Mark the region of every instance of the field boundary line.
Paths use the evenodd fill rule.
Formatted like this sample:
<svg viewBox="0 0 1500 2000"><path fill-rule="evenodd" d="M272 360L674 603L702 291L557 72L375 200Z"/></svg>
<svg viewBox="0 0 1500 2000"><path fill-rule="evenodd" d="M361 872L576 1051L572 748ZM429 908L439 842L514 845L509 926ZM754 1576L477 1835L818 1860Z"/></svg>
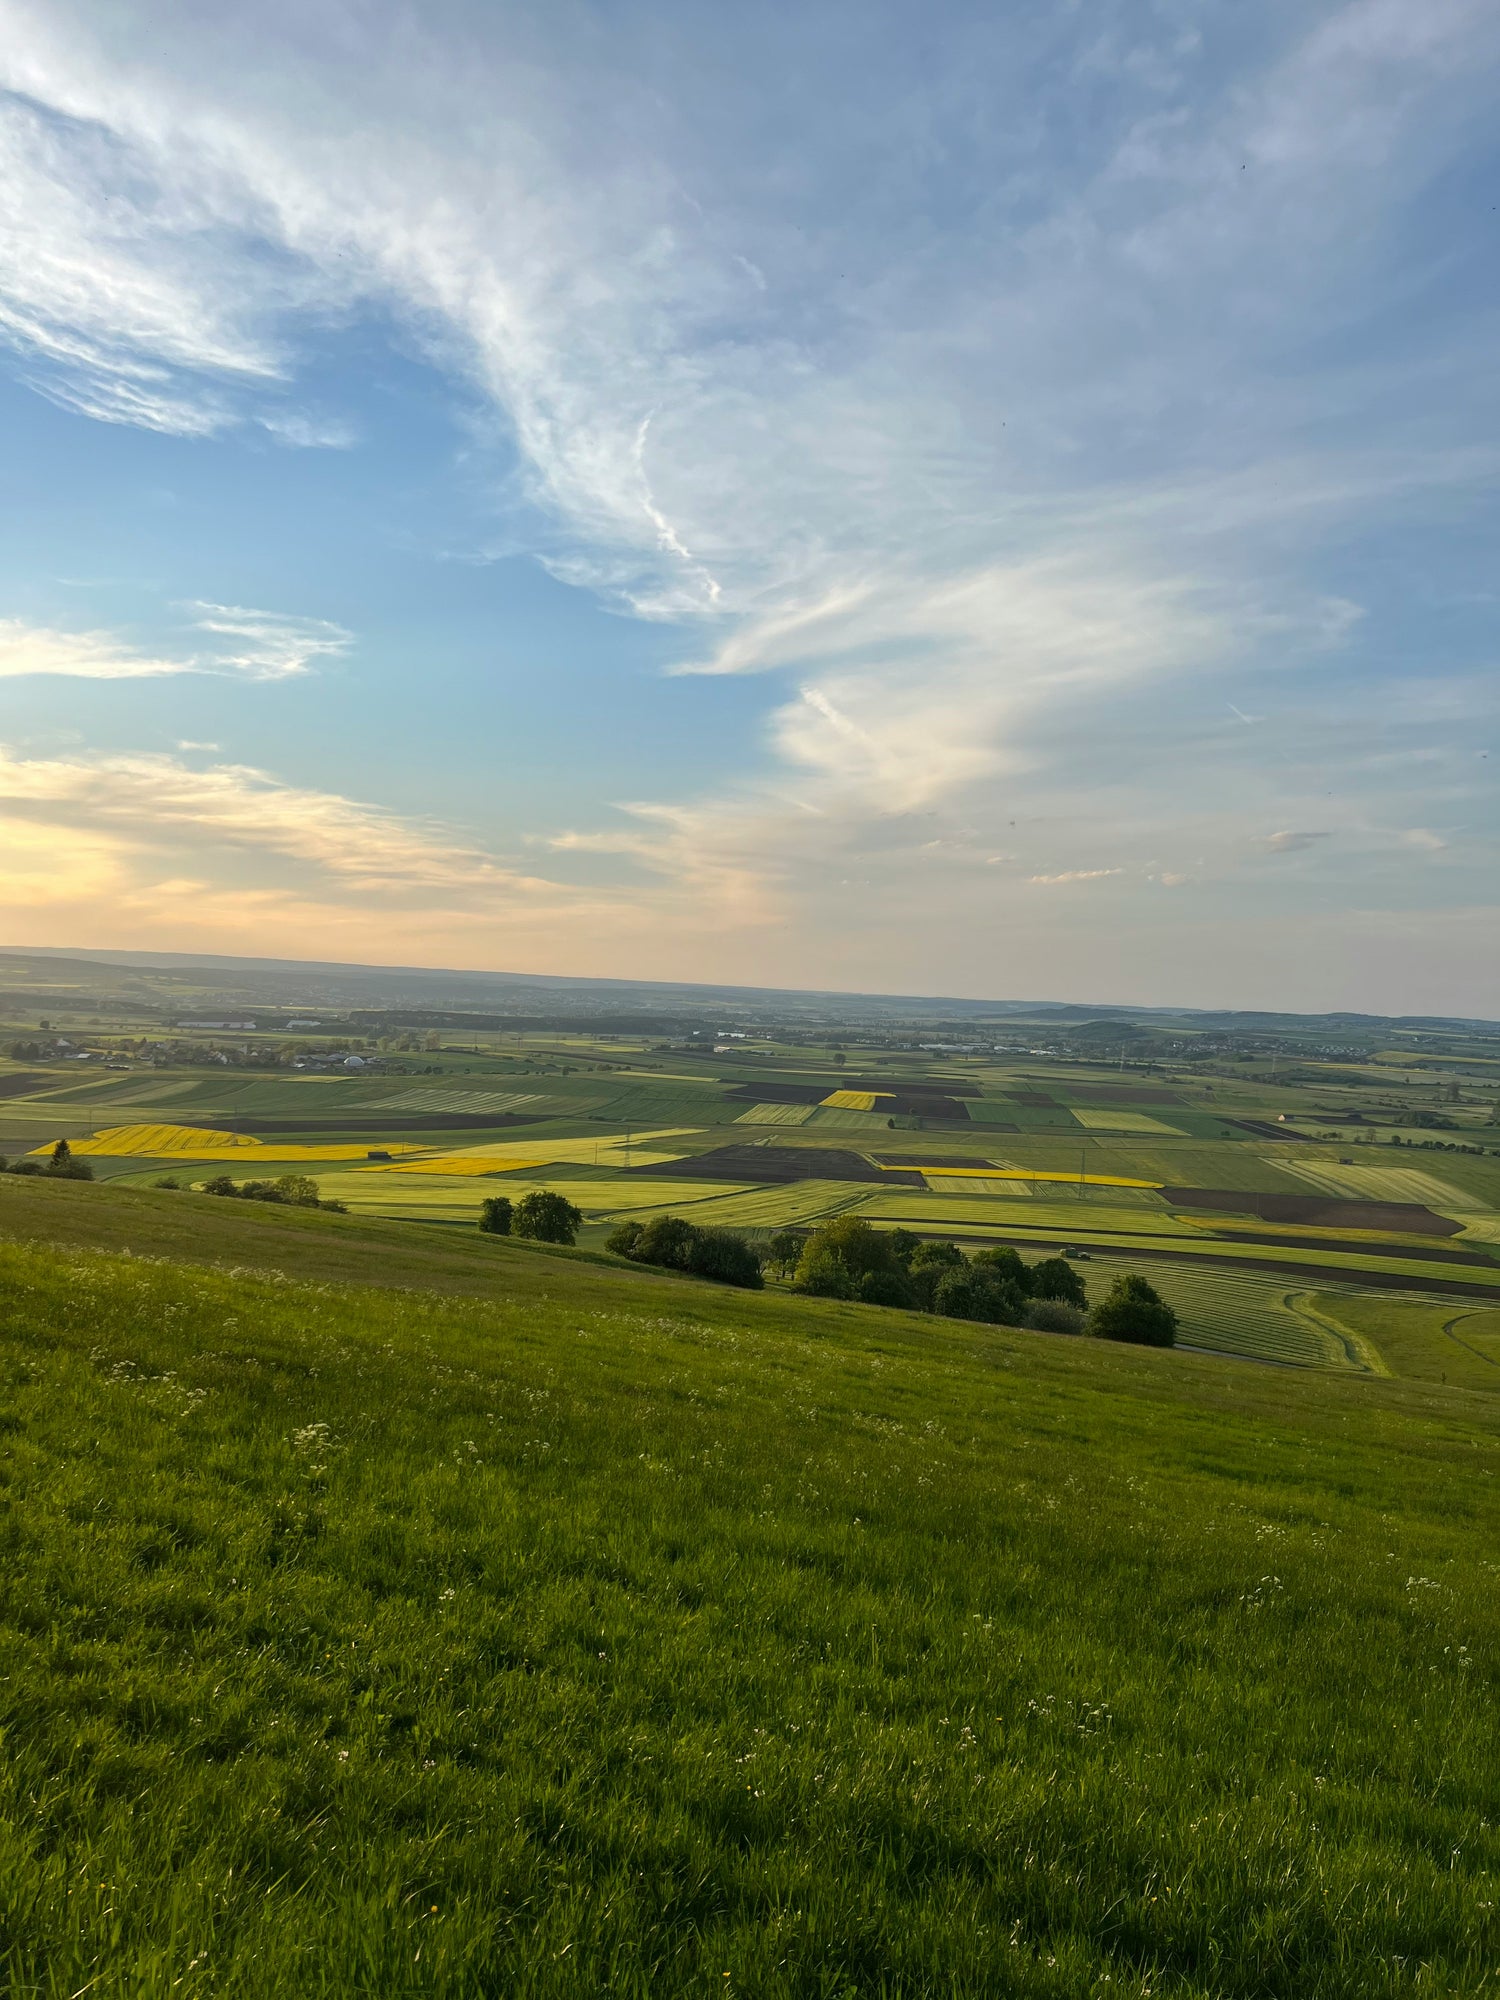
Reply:
<svg viewBox="0 0 1500 2000"><path fill-rule="evenodd" d="M1313 1294L1289 1290L1282 1301L1292 1313L1331 1335L1342 1347L1351 1365L1359 1370L1379 1377L1395 1379L1394 1372L1372 1344L1362 1335L1307 1303Z"/></svg>

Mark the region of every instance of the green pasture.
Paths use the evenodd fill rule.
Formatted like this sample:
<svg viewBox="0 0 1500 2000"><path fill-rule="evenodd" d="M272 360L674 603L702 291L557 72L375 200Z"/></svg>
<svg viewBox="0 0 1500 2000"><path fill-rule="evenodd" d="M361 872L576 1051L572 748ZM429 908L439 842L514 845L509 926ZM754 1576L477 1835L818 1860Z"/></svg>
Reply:
<svg viewBox="0 0 1500 2000"><path fill-rule="evenodd" d="M748 1295L455 1232L138 1191L0 1181L0 1433L7 1507L0 1581L0 1960L7 1992L146 2000L303 1995L501 1995L1016 1996L1016 2000L1385 2000L1493 1992L1500 1959L1496 1560L1500 1405L1454 1386L1125 1349L770 1294Z"/></svg>

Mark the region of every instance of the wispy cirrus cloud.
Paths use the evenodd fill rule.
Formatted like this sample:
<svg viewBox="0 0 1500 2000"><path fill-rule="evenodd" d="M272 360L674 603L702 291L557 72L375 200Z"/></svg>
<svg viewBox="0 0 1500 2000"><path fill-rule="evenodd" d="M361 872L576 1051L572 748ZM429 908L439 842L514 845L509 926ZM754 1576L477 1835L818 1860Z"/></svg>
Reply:
<svg viewBox="0 0 1500 2000"><path fill-rule="evenodd" d="M126 7L0 0L11 256L0 268L8 334L36 383L89 415L198 437L250 422L300 442L337 441L339 419L299 412L298 362L323 329L358 311L381 316L481 404L520 458L514 544L631 616L681 624L682 704L700 675L769 677L739 778L558 837L559 850L633 865L659 882L733 884L733 908L798 912L822 950L831 907L876 935L901 895L955 933L968 907L965 855L1014 852L1017 882L1087 877L1074 861L1117 849L1095 817L1107 795L1132 879L1170 881L1207 855L1245 857L1265 824L1344 826L1271 722L1299 668L1369 643L1360 579L1317 574L1316 549L1495 483L1495 454L1472 444L1488 378L1487 335L1470 317L1353 347L1347 329L1398 322L1415 292L1411 240L1492 111L1500 19L1483 0L1330 0L1235 21L1209 7L1191 34L1158 9L1119 9L1102 25L983 9L913 56L896 9L857 90L790 9L749 42L737 17L688 24L664 8L645 39L627 8L578 39L511 9L457 43L404 18L353 68L333 10L183 11L164 44ZM336 635L269 630L262 615L221 609L210 637L227 672L297 672L339 649ZM1200 693L1245 745L1204 740L1193 769L1160 760ZM1089 88L1089 120L1056 131L1056 76ZM974 831L935 842L924 814ZM284 63L273 85L258 52L268 37ZM1402 809L1447 824L1441 801Z"/></svg>
<svg viewBox="0 0 1500 2000"><path fill-rule="evenodd" d="M249 679L276 680L306 673L318 659L343 656L353 643L353 634L328 621L201 603L185 607L194 613L193 631L209 635L209 643L175 654L155 652L130 645L114 634L100 631L69 632L16 619L0 619L0 679L39 675L98 680L144 679L186 674L241 675Z"/></svg>

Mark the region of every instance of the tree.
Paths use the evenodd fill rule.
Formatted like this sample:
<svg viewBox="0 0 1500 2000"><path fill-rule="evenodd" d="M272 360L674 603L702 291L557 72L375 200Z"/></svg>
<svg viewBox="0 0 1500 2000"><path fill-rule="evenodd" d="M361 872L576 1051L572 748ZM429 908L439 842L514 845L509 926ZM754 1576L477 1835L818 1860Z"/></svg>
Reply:
<svg viewBox="0 0 1500 2000"><path fill-rule="evenodd" d="M904 1229L897 1229L888 1233L888 1241L894 1258L903 1270L909 1270L914 1256L922 1246L922 1238L914 1232Z"/></svg>
<svg viewBox="0 0 1500 2000"><path fill-rule="evenodd" d="M806 1232L788 1229L775 1232L771 1237L767 1247L767 1260L776 1270L779 1276L784 1279L796 1268L807 1240Z"/></svg>
<svg viewBox="0 0 1500 2000"><path fill-rule="evenodd" d="M1174 1345L1177 1327L1177 1316L1148 1282L1138 1274L1128 1273L1116 1278L1104 1300L1094 1307L1088 1318L1087 1330L1096 1337L1166 1347Z"/></svg>
<svg viewBox="0 0 1500 2000"><path fill-rule="evenodd" d="M941 1315L991 1324L1019 1325L1025 1310L1025 1298L1014 1286L965 1261L943 1270L935 1288L933 1310Z"/></svg>
<svg viewBox="0 0 1500 2000"><path fill-rule="evenodd" d="M506 1196L495 1196L482 1199L478 1223L481 1232L499 1235L510 1235L512 1228L514 1211L512 1201Z"/></svg>
<svg viewBox="0 0 1500 2000"><path fill-rule="evenodd" d="M1007 1281L1024 1296L1034 1292L1033 1276L1017 1252L1008 1246L998 1246L976 1252L973 1261L975 1265Z"/></svg>
<svg viewBox="0 0 1500 2000"><path fill-rule="evenodd" d="M288 1205L315 1207L321 1205L317 1181L306 1175L287 1174L279 1177L272 1185L272 1198Z"/></svg>
<svg viewBox="0 0 1500 2000"><path fill-rule="evenodd" d="M899 1270L877 1270L866 1272L859 1280L855 1295L860 1302L889 1307L913 1309L917 1306L916 1291L909 1277Z"/></svg>
<svg viewBox="0 0 1500 2000"><path fill-rule="evenodd" d="M581 1211L559 1194L546 1190L533 1190L516 1205L513 1216L513 1234L521 1238L550 1243L572 1245L582 1221Z"/></svg>
<svg viewBox="0 0 1500 2000"><path fill-rule="evenodd" d="M927 1268L956 1269L968 1263L963 1252L951 1242L923 1241L910 1258L910 1268L914 1271Z"/></svg>
<svg viewBox="0 0 1500 2000"><path fill-rule="evenodd" d="M606 1240L605 1247L608 1252L623 1257L635 1257L643 1232L642 1225L637 1221L623 1221L613 1230Z"/></svg>
<svg viewBox="0 0 1500 2000"><path fill-rule="evenodd" d="M57 1141L52 1150L49 1162L45 1170L49 1177L83 1180L93 1180L92 1168L87 1161L74 1156L68 1141L64 1138Z"/></svg>
<svg viewBox="0 0 1500 2000"><path fill-rule="evenodd" d="M1087 1303L1086 1287L1082 1278L1070 1262L1060 1256L1041 1260L1031 1268L1029 1289L1032 1297L1041 1300L1055 1300L1079 1309L1085 1308Z"/></svg>
<svg viewBox="0 0 1500 2000"><path fill-rule="evenodd" d="M920 1310L935 1311L935 1298L938 1285L947 1272L967 1267L967 1259L953 1243L920 1242L911 1256L907 1268L915 1302Z"/></svg>
<svg viewBox="0 0 1500 2000"><path fill-rule="evenodd" d="M840 1216L823 1225L808 1239L797 1268L797 1286L815 1295L849 1299L858 1296L860 1282L869 1272L899 1270L888 1238L857 1217Z"/></svg>

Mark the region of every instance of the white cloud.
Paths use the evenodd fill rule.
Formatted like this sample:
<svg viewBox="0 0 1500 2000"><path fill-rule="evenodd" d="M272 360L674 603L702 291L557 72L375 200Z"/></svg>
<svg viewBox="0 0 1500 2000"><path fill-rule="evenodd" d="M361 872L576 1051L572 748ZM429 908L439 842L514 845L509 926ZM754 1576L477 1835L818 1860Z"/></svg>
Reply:
<svg viewBox="0 0 1500 2000"><path fill-rule="evenodd" d="M1084 870L1073 870L1052 874L1034 875L1028 879L1033 885L1054 886L1093 881L1121 875L1126 871L1118 867Z"/></svg>
<svg viewBox="0 0 1500 2000"><path fill-rule="evenodd" d="M130 649L108 633L66 633L12 619L0 620L0 679L44 674L91 679L141 678L175 674L192 670L191 662L155 657Z"/></svg>
<svg viewBox="0 0 1500 2000"><path fill-rule="evenodd" d="M1284 829L1264 837L1260 845L1274 853L1299 852L1310 848L1333 837L1329 830L1300 830Z"/></svg>

